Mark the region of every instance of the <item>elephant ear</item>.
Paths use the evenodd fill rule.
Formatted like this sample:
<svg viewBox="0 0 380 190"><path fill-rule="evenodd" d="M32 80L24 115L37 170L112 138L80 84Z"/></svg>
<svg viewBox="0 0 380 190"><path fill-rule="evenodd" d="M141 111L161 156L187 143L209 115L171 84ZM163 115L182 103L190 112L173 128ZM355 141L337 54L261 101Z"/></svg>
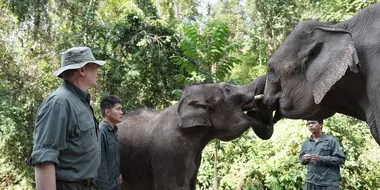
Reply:
<svg viewBox="0 0 380 190"><path fill-rule="evenodd" d="M185 97L181 99L178 105L177 112L177 118L178 124L180 128L189 128L198 126L202 126L211 127L211 119L209 114L207 110L210 106L210 105L206 103L204 99L200 98L196 99L192 99L191 96L185 96Z"/></svg>
<svg viewBox="0 0 380 190"><path fill-rule="evenodd" d="M344 30L340 29L325 28L321 27L316 27L313 31L313 37L315 41L309 49L309 53L307 63L307 80L313 83L313 90L314 100L316 104L319 104L327 93L337 81L341 79L345 74L348 68L354 73L358 72L359 59L350 33Z"/></svg>

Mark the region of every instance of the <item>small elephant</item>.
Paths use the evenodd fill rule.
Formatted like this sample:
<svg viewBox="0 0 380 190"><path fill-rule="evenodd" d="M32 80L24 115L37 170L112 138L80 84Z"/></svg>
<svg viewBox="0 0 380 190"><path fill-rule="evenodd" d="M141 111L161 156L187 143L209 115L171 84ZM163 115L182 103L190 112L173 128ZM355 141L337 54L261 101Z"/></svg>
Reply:
<svg viewBox="0 0 380 190"><path fill-rule="evenodd" d="M352 18L342 22L334 24L323 23L312 20L300 22L271 57L269 63L263 103L269 110L276 111L274 123L284 117L295 119L322 119L330 117L337 112L348 115L367 122L375 140L380 144L380 21L380 4L375 4L363 9Z"/></svg>
<svg viewBox="0 0 380 190"><path fill-rule="evenodd" d="M264 138L272 135L267 133L271 127L257 121L262 119L253 114L255 108L253 103L255 94L262 94L264 90L265 76L257 79L247 86L236 86L225 83L205 84L193 85L185 88L178 103L161 111L150 109L141 109L129 112L124 117L122 123L118 124L119 132L121 170L124 180L122 189L145 190L191 190L195 189L197 173L201 162L201 153L207 143L216 138L225 141L229 141L238 137L250 127L260 136ZM250 110L251 117L245 114L244 110Z"/></svg>

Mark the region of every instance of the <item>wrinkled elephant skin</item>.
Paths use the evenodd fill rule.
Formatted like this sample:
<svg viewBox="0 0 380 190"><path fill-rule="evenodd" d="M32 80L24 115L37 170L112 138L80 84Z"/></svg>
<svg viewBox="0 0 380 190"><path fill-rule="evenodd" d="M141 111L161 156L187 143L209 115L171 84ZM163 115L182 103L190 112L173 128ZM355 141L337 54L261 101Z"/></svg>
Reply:
<svg viewBox="0 0 380 190"><path fill-rule="evenodd" d="M271 57L268 64L268 70L265 88L263 104L269 109L276 112L273 121L277 121L284 117L295 119L322 119L327 118L338 112L367 122L374 138L380 145L380 61L380 4L374 4L362 10L350 19L336 24L329 24L311 20L300 22Z"/></svg>

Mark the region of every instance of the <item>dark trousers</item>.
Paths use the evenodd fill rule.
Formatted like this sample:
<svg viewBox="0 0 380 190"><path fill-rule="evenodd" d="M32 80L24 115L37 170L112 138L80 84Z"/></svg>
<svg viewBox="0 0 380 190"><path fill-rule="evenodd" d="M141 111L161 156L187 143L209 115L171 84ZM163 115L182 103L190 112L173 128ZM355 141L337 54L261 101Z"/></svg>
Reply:
<svg viewBox="0 0 380 190"><path fill-rule="evenodd" d="M339 187L325 186L321 186L306 182L305 185L305 186L304 190L337 190L341 189Z"/></svg>
<svg viewBox="0 0 380 190"><path fill-rule="evenodd" d="M89 184L84 183L86 182L73 182L63 181L57 180L56 182L56 186L57 190L98 190L98 189L92 182Z"/></svg>

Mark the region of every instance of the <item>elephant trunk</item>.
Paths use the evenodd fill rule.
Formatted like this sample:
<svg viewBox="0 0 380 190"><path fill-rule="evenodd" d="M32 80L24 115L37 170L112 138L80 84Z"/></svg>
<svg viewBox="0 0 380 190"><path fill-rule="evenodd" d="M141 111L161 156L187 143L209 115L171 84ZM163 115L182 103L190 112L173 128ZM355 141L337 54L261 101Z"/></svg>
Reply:
<svg viewBox="0 0 380 190"><path fill-rule="evenodd" d="M273 134L273 120L271 112L263 112L259 110L255 110L257 111L250 111L246 114L249 116L253 118L258 122L256 125L252 126L252 128L257 136L262 139L265 140L270 139Z"/></svg>
<svg viewBox="0 0 380 190"><path fill-rule="evenodd" d="M256 124L252 126L252 128L257 136L262 139L265 140L269 139L272 136L273 132L273 118L272 113L273 111L267 109L267 108L263 103L263 102L266 97L263 96L263 95L265 88L266 79L266 75L261 75L252 81L248 86L251 92L254 92L255 97L254 99L255 109L251 110L247 112L247 115L256 120L257 122Z"/></svg>
<svg viewBox="0 0 380 190"><path fill-rule="evenodd" d="M277 86L271 83L269 83L266 79L265 84L265 86L263 94L264 94L264 98L262 106L263 105L265 105L266 109L274 111L275 110L278 108L278 104L279 94L278 95L279 90Z"/></svg>

